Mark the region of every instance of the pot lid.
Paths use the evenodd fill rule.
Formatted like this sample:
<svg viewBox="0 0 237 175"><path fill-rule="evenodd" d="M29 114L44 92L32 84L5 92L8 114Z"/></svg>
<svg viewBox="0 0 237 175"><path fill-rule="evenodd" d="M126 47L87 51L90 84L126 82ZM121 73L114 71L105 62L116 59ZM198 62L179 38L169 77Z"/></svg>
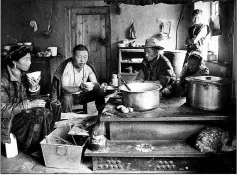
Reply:
<svg viewBox="0 0 237 175"><path fill-rule="evenodd" d="M188 81L194 81L198 82L213 83L224 84L228 83L232 83L232 80L230 79L220 77L212 76L198 76L194 77L190 77L184 78Z"/></svg>
<svg viewBox="0 0 237 175"><path fill-rule="evenodd" d="M172 52L170 53L186 53L188 51L184 50L164 50L164 52L168 53Z"/></svg>

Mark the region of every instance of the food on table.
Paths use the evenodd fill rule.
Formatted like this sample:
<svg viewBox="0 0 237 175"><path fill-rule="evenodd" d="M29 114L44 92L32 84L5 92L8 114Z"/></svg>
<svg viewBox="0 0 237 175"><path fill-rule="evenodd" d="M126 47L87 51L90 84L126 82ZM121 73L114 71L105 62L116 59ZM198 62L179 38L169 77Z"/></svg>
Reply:
<svg viewBox="0 0 237 175"><path fill-rule="evenodd" d="M133 112L133 108L129 107L125 107L124 105L121 105L117 106L117 109L124 113L126 113Z"/></svg>

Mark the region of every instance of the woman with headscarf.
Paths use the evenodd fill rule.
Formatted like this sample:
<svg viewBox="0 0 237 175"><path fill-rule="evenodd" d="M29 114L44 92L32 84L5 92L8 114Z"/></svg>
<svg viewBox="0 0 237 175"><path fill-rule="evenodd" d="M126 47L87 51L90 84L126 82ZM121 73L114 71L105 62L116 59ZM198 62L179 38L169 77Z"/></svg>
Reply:
<svg viewBox="0 0 237 175"><path fill-rule="evenodd" d="M31 64L31 57L29 49L23 46L17 47L12 48L6 60L6 64L1 72L1 139L2 143L10 143L10 133L14 134L20 147L24 151L34 152L40 150L40 146L39 142L54 129L54 122L60 119L61 106L59 102L54 100L49 102L46 105L46 101L38 98L39 97L40 85L39 86L40 77L37 79L27 78L26 73L29 69ZM50 109L45 108L47 105Z"/></svg>
<svg viewBox="0 0 237 175"><path fill-rule="evenodd" d="M205 76L209 75L209 70L205 65L203 60L203 56L201 52L197 50L189 53L187 60L187 62L184 66L181 72L180 79L178 82L178 94L182 96L185 95L186 91L186 87L185 78L191 76Z"/></svg>

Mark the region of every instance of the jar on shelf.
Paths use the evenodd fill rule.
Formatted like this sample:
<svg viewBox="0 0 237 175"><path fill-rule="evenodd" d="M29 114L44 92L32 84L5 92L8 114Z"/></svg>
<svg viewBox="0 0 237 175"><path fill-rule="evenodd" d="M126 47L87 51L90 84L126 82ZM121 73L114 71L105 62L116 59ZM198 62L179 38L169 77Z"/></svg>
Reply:
<svg viewBox="0 0 237 175"><path fill-rule="evenodd" d="M112 74L111 84L110 82L110 84L114 86L118 86L118 78L117 74Z"/></svg>

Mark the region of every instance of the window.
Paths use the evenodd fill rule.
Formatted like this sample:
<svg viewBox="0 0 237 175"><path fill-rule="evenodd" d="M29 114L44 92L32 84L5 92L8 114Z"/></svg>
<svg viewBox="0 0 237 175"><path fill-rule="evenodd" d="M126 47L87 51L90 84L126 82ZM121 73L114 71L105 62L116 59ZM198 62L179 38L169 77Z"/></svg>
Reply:
<svg viewBox="0 0 237 175"><path fill-rule="evenodd" d="M215 30L218 28L220 28L219 19L219 2L211 2L210 5L210 17L213 23L214 30L212 30L212 34L211 38L209 42L209 51L214 53L216 56L217 59L218 57L218 43L220 31L221 30L217 31Z"/></svg>

